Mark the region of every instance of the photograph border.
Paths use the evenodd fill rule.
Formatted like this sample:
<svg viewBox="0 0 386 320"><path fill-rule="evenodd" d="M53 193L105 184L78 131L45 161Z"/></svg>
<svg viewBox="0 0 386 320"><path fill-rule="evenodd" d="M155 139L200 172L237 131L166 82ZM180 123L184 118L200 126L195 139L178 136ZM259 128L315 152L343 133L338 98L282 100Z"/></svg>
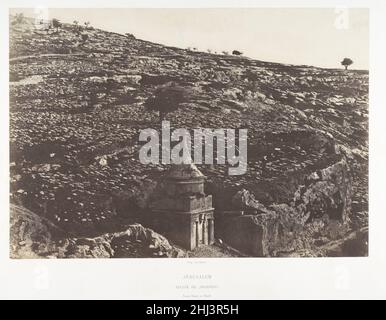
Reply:
<svg viewBox="0 0 386 320"><path fill-rule="evenodd" d="M3 71L0 75L2 109L1 120L1 177L0 194L2 207L0 218L0 298L13 299L202 299L375 299L386 297L386 249L386 218L384 202L386 152L384 119L386 119L385 104L386 91L384 87L386 49L384 39L386 4L381 1L209 1L162 1L91 1L87 0L55 1L39 1L39 5L51 7L159 7L284 7L314 7L332 8L345 6L370 9L369 131L370 142L369 159L369 256L353 258L213 258L155 259L142 258L124 259L42 259L14 260L9 258L9 144L8 32L8 9L18 7L32 7L33 1L2 1L1 8L1 62Z"/></svg>

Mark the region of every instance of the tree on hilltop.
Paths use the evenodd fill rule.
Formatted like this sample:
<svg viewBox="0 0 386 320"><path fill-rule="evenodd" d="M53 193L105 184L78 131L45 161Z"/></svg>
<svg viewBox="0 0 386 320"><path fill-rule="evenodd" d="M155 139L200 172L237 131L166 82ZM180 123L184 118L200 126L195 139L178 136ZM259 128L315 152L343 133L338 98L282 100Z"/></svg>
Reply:
<svg viewBox="0 0 386 320"><path fill-rule="evenodd" d="M53 19L52 19L51 23L53 28L56 28L57 33L58 32L62 25L60 21L61 20L59 20L55 18Z"/></svg>
<svg viewBox="0 0 386 320"><path fill-rule="evenodd" d="M353 60L352 60L349 58L344 58L342 62L341 61L341 66L342 64L345 68L346 71L348 68L348 66L352 65L354 63Z"/></svg>
<svg viewBox="0 0 386 320"><path fill-rule="evenodd" d="M236 55L239 56L243 54L243 53L237 50L233 50L232 53L232 55Z"/></svg>

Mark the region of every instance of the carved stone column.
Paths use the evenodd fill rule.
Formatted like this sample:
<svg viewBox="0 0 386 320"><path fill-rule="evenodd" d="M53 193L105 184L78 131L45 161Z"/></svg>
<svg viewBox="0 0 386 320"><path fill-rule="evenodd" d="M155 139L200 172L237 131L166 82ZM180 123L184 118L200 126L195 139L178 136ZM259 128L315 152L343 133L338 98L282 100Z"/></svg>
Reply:
<svg viewBox="0 0 386 320"><path fill-rule="evenodd" d="M199 226L199 222L197 221L195 221L196 235L196 246L197 248L200 244L200 237Z"/></svg>
<svg viewBox="0 0 386 320"><path fill-rule="evenodd" d="M203 244L206 245L208 244L208 230L207 225L208 221L205 217L202 222L203 238Z"/></svg>
<svg viewBox="0 0 386 320"><path fill-rule="evenodd" d="M215 220L211 219L208 221L209 227L209 233L208 231L209 237L209 242L207 243L212 244L214 243L214 221Z"/></svg>

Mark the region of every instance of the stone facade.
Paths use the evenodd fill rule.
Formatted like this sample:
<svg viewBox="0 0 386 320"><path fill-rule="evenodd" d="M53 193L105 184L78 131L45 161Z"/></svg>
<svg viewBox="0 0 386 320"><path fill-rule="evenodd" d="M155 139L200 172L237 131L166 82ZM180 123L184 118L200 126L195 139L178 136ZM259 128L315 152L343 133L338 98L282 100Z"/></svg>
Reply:
<svg viewBox="0 0 386 320"><path fill-rule="evenodd" d="M202 245L209 245L214 243L214 210L212 206L212 196L204 194L204 186L205 178L194 164L184 165L173 165L164 178L163 189L163 197L151 203L152 217L152 227L159 232L164 234L174 243L181 246L186 249L191 250Z"/></svg>

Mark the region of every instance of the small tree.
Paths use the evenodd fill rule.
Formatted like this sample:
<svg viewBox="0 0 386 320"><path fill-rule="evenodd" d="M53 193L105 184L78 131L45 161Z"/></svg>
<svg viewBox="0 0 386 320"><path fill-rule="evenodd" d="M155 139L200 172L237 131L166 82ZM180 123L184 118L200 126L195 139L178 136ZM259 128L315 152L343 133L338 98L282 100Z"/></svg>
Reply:
<svg viewBox="0 0 386 320"><path fill-rule="evenodd" d="M234 55L235 55L239 56L243 54L243 53L237 50L233 50L232 53Z"/></svg>
<svg viewBox="0 0 386 320"><path fill-rule="evenodd" d="M57 33L58 32L62 25L60 21L60 20L54 18L51 23L53 28L56 28Z"/></svg>
<svg viewBox="0 0 386 320"><path fill-rule="evenodd" d="M135 36L133 34L129 33L125 33L125 36L129 39L135 39Z"/></svg>
<svg viewBox="0 0 386 320"><path fill-rule="evenodd" d="M162 122L167 114L177 110L182 102L186 101L189 94L189 90L183 87L173 84L169 84L157 89L155 92L154 96L147 99L144 105L147 110L152 111L158 111L159 113L160 119Z"/></svg>
<svg viewBox="0 0 386 320"><path fill-rule="evenodd" d="M348 66L352 65L354 63L353 60L352 60L349 58L344 58L342 62L341 61L341 66L342 64L345 68L346 71L348 68Z"/></svg>

